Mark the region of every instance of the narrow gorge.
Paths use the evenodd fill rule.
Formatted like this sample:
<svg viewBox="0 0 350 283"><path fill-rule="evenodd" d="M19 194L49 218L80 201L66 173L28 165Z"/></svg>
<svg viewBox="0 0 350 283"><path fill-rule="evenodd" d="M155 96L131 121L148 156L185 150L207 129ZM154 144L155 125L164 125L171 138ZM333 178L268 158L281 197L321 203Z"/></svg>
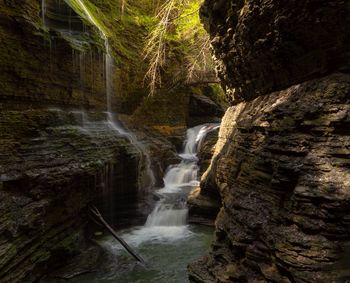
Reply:
<svg viewBox="0 0 350 283"><path fill-rule="evenodd" d="M187 283L271 282L282 283L345 283L350 281L350 1L294 0L41 0L1 0L0 8L0 283L60 283L64 282L81 283ZM94 215L95 207L116 236ZM124 240L131 250L124 249L117 239Z"/></svg>

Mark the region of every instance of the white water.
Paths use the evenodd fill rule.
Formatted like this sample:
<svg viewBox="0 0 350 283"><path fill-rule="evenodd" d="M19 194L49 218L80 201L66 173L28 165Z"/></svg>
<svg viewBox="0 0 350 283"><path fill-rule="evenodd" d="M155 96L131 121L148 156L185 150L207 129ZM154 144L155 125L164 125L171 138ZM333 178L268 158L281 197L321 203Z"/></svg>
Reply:
<svg viewBox="0 0 350 283"><path fill-rule="evenodd" d="M164 178L164 188L163 188L157 192L162 198L148 218L145 225L146 227L157 226L181 226L186 225L188 210L186 206L186 200L190 189L199 185L197 176L198 172L197 159L198 146L207 133L215 128L212 124L207 125L201 125L187 130L187 136L183 152L179 155L182 159L181 163L174 166L170 166Z"/></svg>
<svg viewBox="0 0 350 283"><path fill-rule="evenodd" d="M83 11L85 15L92 25L93 24L99 30L104 40L107 40L107 37L105 32L98 22L95 19L91 14L87 8L81 0L77 0L78 3L80 7Z"/></svg>
<svg viewBox="0 0 350 283"><path fill-rule="evenodd" d="M187 222L188 210L186 203L187 197L190 191L195 187L199 185L198 178L197 153L200 145L206 135L220 126L217 124L204 124L187 130L187 138L185 143L183 152L179 155L182 159L181 163L169 167L164 177L164 187L156 192L160 199L151 213L150 213L144 226L127 233L122 236L130 245L137 246L144 242L171 242L191 236L192 232L188 228Z"/></svg>
<svg viewBox="0 0 350 283"><path fill-rule="evenodd" d="M151 168L151 162L150 157L144 145L137 140L136 136L126 131L126 130L114 117L112 113L112 101L114 86L113 77L114 79L114 60L111 51L106 32L100 24L96 20L81 0L77 0L77 2L84 13L88 21L98 29L105 46L104 65L105 81L106 93L107 115L107 122L111 129L115 131L121 135L126 137L138 150L141 158L139 170L139 186L143 191L147 191L155 185L155 178L153 172Z"/></svg>

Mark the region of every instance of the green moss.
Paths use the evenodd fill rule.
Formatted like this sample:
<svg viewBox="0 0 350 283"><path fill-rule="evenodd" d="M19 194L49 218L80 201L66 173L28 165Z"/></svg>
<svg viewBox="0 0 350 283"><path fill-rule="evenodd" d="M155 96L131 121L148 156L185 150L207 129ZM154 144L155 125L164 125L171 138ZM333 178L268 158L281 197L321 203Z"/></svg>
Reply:
<svg viewBox="0 0 350 283"><path fill-rule="evenodd" d="M185 126L187 122L188 114L189 97L189 93L188 89L184 88L185 89L178 89L174 92L164 90L160 92L153 96L147 96L141 105L136 111L133 116L136 124L142 125L155 126L164 125L168 125L172 127L177 126Z"/></svg>
<svg viewBox="0 0 350 283"><path fill-rule="evenodd" d="M226 272L228 277L234 277L237 273L237 268L235 264L228 264L226 267Z"/></svg>
<svg viewBox="0 0 350 283"><path fill-rule="evenodd" d="M96 27L103 35L107 37L110 35L110 31L105 25L103 20L104 16L98 8L88 0L81 1L79 0L65 0L66 3L82 18L87 22Z"/></svg>
<svg viewBox="0 0 350 283"><path fill-rule="evenodd" d="M212 84L209 84L206 91L205 95L212 99L212 100L218 104L225 106L229 105L228 104L227 99L223 90L220 84L216 83Z"/></svg>

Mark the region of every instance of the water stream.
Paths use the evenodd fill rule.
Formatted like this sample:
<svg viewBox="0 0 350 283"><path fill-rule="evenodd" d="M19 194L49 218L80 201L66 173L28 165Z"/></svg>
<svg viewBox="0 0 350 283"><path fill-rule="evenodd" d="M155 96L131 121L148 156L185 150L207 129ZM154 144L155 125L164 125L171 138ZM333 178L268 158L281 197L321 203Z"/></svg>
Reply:
<svg viewBox="0 0 350 283"><path fill-rule="evenodd" d="M84 18L99 31L100 38L103 40L105 49L103 60L103 64L104 68L103 72L105 81L106 97L106 121L110 129L120 135L125 136L137 150L140 156L139 169L139 179L138 177L140 192L148 192L155 184L155 178L151 166L151 159L148 151L145 145L137 139L135 135L127 131L118 120L117 114L112 112L112 101L114 90L114 61L106 32L103 25L98 22L83 1L77 0L76 3L79 6ZM84 78L86 75L86 66L85 62L87 55L83 51L79 53L79 60L80 80L82 85L84 82ZM42 17L43 23L45 26L46 1L42 0ZM74 30L62 30L59 32L67 34L74 34ZM91 75L92 77L94 72L91 69ZM69 1L64 1L68 4L69 4ZM85 113L84 116L88 117ZM83 46L83 43L79 44ZM77 112L83 112L82 110Z"/></svg>
<svg viewBox="0 0 350 283"><path fill-rule="evenodd" d="M198 185L198 164L197 151L207 133L217 128L219 124L205 124L188 130L183 152L178 155L182 158L181 163L169 167L164 177L164 187L155 192L159 200L152 212L150 213L144 226L138 227L132 227L119 233L124 240L138 251L146 259L147 266L143 267L137 264L111 236L99 240L99 244L113 257L116 262L115 266L109 266L103 271L92 275L88 275L75 279L75 283L105 282L126 283L183 283L188 282L186 268L188 263L206 252L212 237L213 229L206 227L201 227L187 224L188 210L186 204L187 197L190 191Z"/></svg>
<svg viewBox="0 0 350 283"><path fill-rule="evenodd" d="M205 252L211 239L212 229L187 225L188 209L186 205L187 197L191 190L199 184L198 180L197 151L205 135L219 126L215 124L207 124L188 129L183 151L180 155L181 163L169 167L164 177L164 187L154 193L160 199L155 206L154 210L150 213L144 226L131 228L120 232L121 236L143 256L148 264L147 267L139 266L112 237L106 237L99 240L99 244L114 258L117 263L107 267L101 272L80 277L71 281L83 283L96 282L140 283L145 282L182 283L187 282L186 265ZM141 159L139 171L139 187L144 191L150 190L155 184L155 179L151 167L151 160L144 145L138 141L135 135L127 131L118 121L117 116L112 110L114 62L107 35L102 26L98 23L85 5L83 1L77 0L78 4L85 15L86 19L99 30L101 38L105 43L104 66L106 93L106 121L97 123L91 123L82 111L83 128L90 132L100 123L107 124L112 130L125 137L138 149ZM45 25L45 1L43 0L42 5L43 22ZM84 60L85 56L81 56Z"/></svg>
<svg viewBox="0 0 350 283"><path fill-rule="evenodd" d="M105 68L106 101L107 107L107 120L111 128L118 133L126 137L130 142L138 151L141 159L139 163L139 187L143 192L147 191L154 186L155 182L155 178L153 172L151 168L151 160L148 152L145 146L139 141L135 135L127 131L119 122L115 115L112 111L112 100L114 88L114 61L108 39L107 35L103 28L96 20L81 0L77 0L77 2L84 12L84 13L91 24L93 25L99 30L101 38L104 42L105 48L105 56L104 60Z"/></svg>

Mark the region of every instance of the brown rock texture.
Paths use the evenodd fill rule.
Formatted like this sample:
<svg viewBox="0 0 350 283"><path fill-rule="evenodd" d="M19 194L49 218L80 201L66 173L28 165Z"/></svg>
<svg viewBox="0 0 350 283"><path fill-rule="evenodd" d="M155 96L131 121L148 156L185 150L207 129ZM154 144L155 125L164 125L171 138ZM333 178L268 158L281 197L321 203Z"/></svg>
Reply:
<svg viewBox="0 0 350 283"><path fill-rule="evenodd" d="M80 118L82 114L55 110L2 111L0 115L1 127L0 148L0 282L30 282L38 280L47 270L65 263L64 257L75 255L84 244L83 230L87 222L86 206L97 198L112 197L115 189L121 194L124 190L129 194L137 195L138 153L128 141L114 133L104 119L91 121L83 125Z"/></svg>
<svg viewBox="0 0 350 283"><path fill-rule="evenodd" d="M222 207L216 220L215 239L209 254L189 266L190 282L346 282L350 279L349 270L350 223L349 219L350 197L350 76L347 72L349 68L349 2L345 1L220 1L206 0L200 12L211 37L220 76L233 106L228 109L223 120L210 169L206 172L208 183L202 185L202 190L218 188L222 201Z"/></svg>
<svg viewBox="0 0 350 283"><path fill-rule="evenodd" d="M350 63L350 28L350 5L348 1L336 0L332 1L312 0L299 1L265 0L254 1L233 0L229 1L219 0L205 0L201 10L201 17L212 39L212 43L217 62L219 76L230 100L238 102L244 100L249 100L263 94L282 89L296 83L300 82L339 70L348 70Z"/></svg>
<svg viewBox="0 0 350 283"><path fill-rule="evenodd" d="M53 107L71 108L82 107L102 110L106 108L105 88L104 83L102 57L98 55L96 44L93 43L95 54L86 54L80 56L78 51L73 51L69 42L55 30L56 24L50 32L42 23L40 1L27 0L10 2L5 1L0 4L0 51L2 55L0 59L0 80L1 84L0 101L0 109L19 109ZM82 22L74 16L72 22L77 21L75 28L77 33L82 32ZM87 38L81 41L91 42L91 34L85 33ZM68 23L68 18L63 17Z"/></svg>
<svg viewBox="0 0 350 283"><path fill-rule="evenodd" d="M76 49L72 49L72 38L66 37L58 31L62 26L68 24L68 18L62 17L54 20L50 12L58 6L58 1L47 1L48 7L45 19L47 26L43 25L42 13L39 1L33 0L23 1L0 1L0 180L0 282L36 282L49 270L65 263L67 258L77 254L84 245L84 229L87 223L86 207L92 201L111 194L111 188L133 195L137 194L137 184L139 155L135 148L124 138L119 136L107 122L105 111L106 107L105 82L102 50L98 51L99 41L94 40L94 33L89 31L88 26L83 33L83 23L77 16L72 16L72 30L78 34L82 33L87 37L78 42L90 42L90 52L80 54ZM88 114L80 109L91 110Z"/></svg>
<svg viewBox="0 0 350 283"><path fill-rule="evenodd" d="M197 156L198 156L199 175L202 176L200 187L191 192L187 202L189 207L189 222L194 223L212 226L214 226L214 221L221 207L221 202L218 188L215 185L211 180L210 167L211 160L214 154L216 143L218 139L218 129L207 134L199 147Z"/></svg>
<svg viewBox="0 0 350 283"><path fill-rule="evenodd" d="M350 140L349 136L350 110L350 76L338 74L308 82L229 108L224 118L211 170L224 202L216 222L216 238L209 257L190 267L191 279L195 282L341 282L342 274L349 268L348 264L343 270L335 263L341 259L343 249L349 244L350 234L350 224L347 210L350 204ZM204 264L209 279L205 280L197 269Z"/></svg>

